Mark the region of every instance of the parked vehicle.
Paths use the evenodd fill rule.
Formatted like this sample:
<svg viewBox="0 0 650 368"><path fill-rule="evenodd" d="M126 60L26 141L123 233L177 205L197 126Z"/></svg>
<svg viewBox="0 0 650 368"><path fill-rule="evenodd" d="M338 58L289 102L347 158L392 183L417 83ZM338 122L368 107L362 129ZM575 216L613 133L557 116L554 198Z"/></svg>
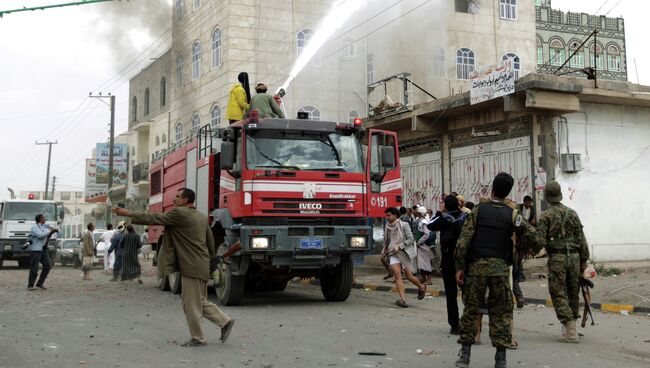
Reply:
<svg viewBox="0 0 650 368"><path fill-rule="evenodd" d="M75 267L80 267L81 264L79 259L76 254L81 247L81 243L80 239L76 238L63 238L56 240L56 254L54 258L53 263L59 262L62 266L73 265Z"/></svg>
<svg viewBox="0 0 650 368"><path fill-rule="evenodd" d="M93 233L94 241L96 245L97 253L94 259L94 264L103 264L106 252L110 246L110 244L107 245L103 242L99 241L103 233L107 231L106 229L95 229ZM82 252L83 246L81 240L79 240L80 247L74 250L74 261L73 263L74 267L81 267L83 257Z"/></svg>

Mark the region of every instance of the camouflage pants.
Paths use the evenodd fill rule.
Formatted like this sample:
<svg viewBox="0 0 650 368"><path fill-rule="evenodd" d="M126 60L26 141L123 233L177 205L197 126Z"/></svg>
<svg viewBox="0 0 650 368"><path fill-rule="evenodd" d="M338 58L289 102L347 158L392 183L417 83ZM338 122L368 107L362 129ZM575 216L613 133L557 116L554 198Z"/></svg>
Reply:
<svg viewBox="0 0 650 368"><path fill-rule="evenodd" d="M564 323L570 320L580 318L579 308L580 282L579 258L578 254L571 254L568 259L566 254L550 254L548 261L548 281L549 291L557 317L560 322Z"/></svg>
<svg viewBox="0 0 650 368"><path fill-rule="evenodd" d="M463 300L464 306L463 315L460 322L461 333L458 342L462 344L473 344L477 332L476 317L479 307L484 304L486 291L489 291L487 302L489 313L489 335L493 346L499 348L506 348L511 346L511 335L510 328L513 316L513 303L512 294L509 283L509 276L468 276L463 289Z"/></svg>

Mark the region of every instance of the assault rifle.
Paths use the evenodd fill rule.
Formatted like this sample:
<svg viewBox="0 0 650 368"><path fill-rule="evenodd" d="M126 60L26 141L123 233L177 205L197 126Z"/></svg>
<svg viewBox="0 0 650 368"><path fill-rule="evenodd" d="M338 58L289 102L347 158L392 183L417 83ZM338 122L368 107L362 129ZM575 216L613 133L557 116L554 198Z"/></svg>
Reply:
<svg viewBox="0 0 650 368"><path fill-rule="evenodd" d="M582 294L584 301L584 307L581 324L581 327L585 328L588 314L591 319L591 326L595 325L595 324L590 304L591 301L590 288L594 288L594 284L591 280L587 279L581 278L580 282Z"/></svg>

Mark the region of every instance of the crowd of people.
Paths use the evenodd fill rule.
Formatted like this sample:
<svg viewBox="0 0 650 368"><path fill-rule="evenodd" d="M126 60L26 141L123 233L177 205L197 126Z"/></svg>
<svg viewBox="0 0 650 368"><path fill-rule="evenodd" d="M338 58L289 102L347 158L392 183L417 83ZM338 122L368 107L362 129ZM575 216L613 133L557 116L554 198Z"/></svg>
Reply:
<svg viewBox="0 0 650 368"><path fill-rule="evenodd" d="M589 258L589 251L577 212L561 204L562 196L560 184L551 179L545 186L544 195L549 207L538 220L531 196L525 196L522 204L517 204L507 199L515 181L508 173L499 173L493 180L490 198L481 198L478 204L466 202L464 197L456 193L444 196L436 213L419 205L409 208L387 208L383 250L381 259L388 272L383 280L393 279L400 298L394 303L401 307L408 307L404 295L403 275L418 288L418 299L423 299L434 274L443 278L450 334L458 335L461 348L455 367L464 368L469 366L472 345L479 344L483 314L489 316L490 339L496 350L494 367L506 368L506 349L518 349L518 343L514 336L513 307L524 308L525 300L519 284L524 281L523 260L527 254L536 254L544 248L549 257L548 266L549 292L558 319L563 325L560 342L580 343L576 328L576 321L579 317L579 295L581 278ZM463 313L459 315L458 288L462 289Z"/></svg>

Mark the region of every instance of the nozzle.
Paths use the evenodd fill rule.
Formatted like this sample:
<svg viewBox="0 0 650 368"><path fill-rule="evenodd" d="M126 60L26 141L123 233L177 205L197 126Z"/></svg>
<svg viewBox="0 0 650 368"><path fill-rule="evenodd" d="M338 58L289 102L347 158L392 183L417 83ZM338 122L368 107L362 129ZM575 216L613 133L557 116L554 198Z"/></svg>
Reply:
<svg viewBox="0 0 650 368"><path fill-rule="evenodd" d="M280 87L276 92L275 94L281 98L285 96L286 92L284 88L282 87Z"/></svg>

